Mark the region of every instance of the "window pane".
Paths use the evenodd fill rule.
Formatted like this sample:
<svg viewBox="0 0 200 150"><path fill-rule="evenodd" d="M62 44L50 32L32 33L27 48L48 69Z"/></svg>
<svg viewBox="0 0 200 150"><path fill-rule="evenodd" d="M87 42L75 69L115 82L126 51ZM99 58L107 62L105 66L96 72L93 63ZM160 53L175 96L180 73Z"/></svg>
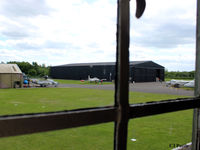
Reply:
<svg viewBox="0 0 200 150"><path fill-rule="evenodd" d="M47 0L39 2L35 1L23 1L23 6L20 1L13 2L4 0L0 2L0 8L2 8L2 12L0 15L0 24L3 28L0 29L0 57L1 63L18 63L22 72L29 76L30 80L29 85L24 84L24 88L30 85L32 87L43 87L40 89L6 90L1 91L0 99L6 100L1 106L2 114L50 111L88 107L93 107L114 104L114 95L112 91L112 96L102 91L94 91L93 89L109 89L113 90L113 81L115 76L114 65L110 66L107 64L111 62L115 65L116 55L116 28L117 2L114 0L106 1L108 0L85 0L65 1ZM0 88L7 88L14 87L16 81L10 81L10 76L4 76L0 74ZM55 86L51 82L42 78L47 75L51 78L56 79L55 81L59 83L54 89L45 89L46 86L51 88ZM100 64L96 66L92 63L107 62L105 65ZM53 71L49 68L59 66L57 70ZM17 79L17 88L22 84ZM65 65L67 64L77 64L75 65ZM13 104L10 108L8 107ZM10 86L8 87L8 82ZM22 108L16 109L18 107Z"/></svg>
<svg viewBox="0 0 200 150"><path fill-rule="evenodd" d="M196 1L184 0L184 3L180 3L180 0L174 0L172 4L167 0L157 1L159 0L152 0L150 1L146 1L146 8L143 16L139 19L135 18L134 10L136 5L134 1L131 1L131 10L130 43L130 60L135 61L146 61L144 60L152 61L160 65L165 67L166 70L171 71L193 71L195 68L195 51L196 11ZM156 76L157 77L162 79L162 73L158 71L161 68L150 65L145 66L144 62L143 64L135 66L139 69L136 71L143 73L139 79L144 81L149 80L154 76L153 80L156 80ZM149 76L150 72L154 73ZM158 6L164 6L162 7L156 7ZM178 78L181 76L175 76Z"/></svg>
<svg viewBox="0 0 200 150"><path fill-rule="evenodd" d="M98 150L113 149L113 127L114 129L113 123L108 123L106 124L90 126L83 127L57 131L42 133L20 136L5 138L1 138L0 141L0 145L1 149L10 150L42 150L51 150L49 149L58 150Z"/></svg>
<svg viewBox="0 0 200 150"><path fill-rule="evenodd" d="M136 119L132 120L129 123L128 136L128 150L142 150L140 149L147 150L165 150L169 149L170 150L178 146L183 145L184 145L191 142L192 132L192 110L184 110L186 111L181 111L159 115L141 118Z"/></svg>
<svg viewBox="0 0 200 150"><path fill-rule="evenodd" d="M180 4L180 0L174 0L173 3L169 3L168 0L164 0L160 1L156 0L152 0L150 1L146 1L146 8L144 14L140 19L136 19L134 13L135 5L134 1L130 1L131 5L130 37L130 61L136 62L130 66L130 79L133 84L133 82L158 82L156 86L158 87L157 89L152 89L149 91L158 92L158 93L163 92L158 88L163 85L160 81L168 81L167 85L174 87L176 89L179 87L184 88L191 89L189 88L194 82L188 85L184 85L187 81L194 80L195 59L196 17L196 5L195 1L186 0ZM145 90L145 86L143 89L139 89L136 84L134 87L135 91ZM175 83L170 84L171 79L182 80ZM179 95L178 91L173 94ZM162 8L156 6L163 6Z"/></svg>

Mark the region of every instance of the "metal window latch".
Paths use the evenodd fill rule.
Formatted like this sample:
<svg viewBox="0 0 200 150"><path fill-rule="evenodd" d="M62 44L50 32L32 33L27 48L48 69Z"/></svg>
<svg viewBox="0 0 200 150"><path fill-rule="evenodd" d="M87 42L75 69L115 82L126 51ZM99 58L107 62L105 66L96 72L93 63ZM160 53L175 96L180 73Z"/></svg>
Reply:
<svg viewBox="0 0 200 150"><path fill-rule="evenodd" d="M136 18L140 18L143 14L146 6L146 1L144 0L136 0L136 15L135 13Z"/></svg>

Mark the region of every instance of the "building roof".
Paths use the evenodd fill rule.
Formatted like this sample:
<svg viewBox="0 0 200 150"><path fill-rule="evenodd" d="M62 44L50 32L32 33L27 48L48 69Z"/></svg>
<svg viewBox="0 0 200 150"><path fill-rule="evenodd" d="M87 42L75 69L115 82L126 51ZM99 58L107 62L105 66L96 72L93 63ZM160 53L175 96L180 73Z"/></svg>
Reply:
<svg viewBox="0 0 200 150"><path fill-rule="evenodd" d="M115 62L96 62L94 63L78 63L68 64L56 66L52 66L55 67L64 67L67 66L65 67L78 66L110 66L108 65L112 66L116 64ZM130 61L130 65L136 65L145 63L149 62L153 62L151 61Z"/></svg>
<svg viewBox="0 0 200 150"><path fill-rule="evenodd" d="M0 64L0 73L22 73L20 69L17 64Z"/></svg>

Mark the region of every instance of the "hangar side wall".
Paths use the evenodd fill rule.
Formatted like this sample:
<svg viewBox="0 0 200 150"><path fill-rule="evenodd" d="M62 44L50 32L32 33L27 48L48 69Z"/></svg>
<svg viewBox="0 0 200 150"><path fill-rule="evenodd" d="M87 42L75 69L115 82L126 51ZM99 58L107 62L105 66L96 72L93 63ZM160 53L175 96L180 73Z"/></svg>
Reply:
<svg viewBox="0 0 200 150"><path fill-rule="evenodd" d="M90 73L91 77L96 77L100 79L106 79L108 81L114 80L115 78L115 66L93 66L92 68L91 66L91 71Z"/></svg>
<svg viewBox="0 0 200 150"><path fill-rule="evenodd" d="M90 75L90 77L96 77L102 79L106 79L107 81L114 80L115 76L115 66L64 66L60 67L51 67L50 71L50 75L52 78L61 79L65 79L82 80L86 80L88 79L88 75Z"/></svg>
<svg viewBox="0 0 200 150"><path fill-rule="evenodd" d="M51 67L50 74L52 78L61 79L71 79L75 80L84 79L85 77L85 73L86 75L89 71L89 68L88 67L84 67L80 68L75 66L74 67L70 67L64 66L62 67ZM87 75L86 76L87 78Z"/></svg>

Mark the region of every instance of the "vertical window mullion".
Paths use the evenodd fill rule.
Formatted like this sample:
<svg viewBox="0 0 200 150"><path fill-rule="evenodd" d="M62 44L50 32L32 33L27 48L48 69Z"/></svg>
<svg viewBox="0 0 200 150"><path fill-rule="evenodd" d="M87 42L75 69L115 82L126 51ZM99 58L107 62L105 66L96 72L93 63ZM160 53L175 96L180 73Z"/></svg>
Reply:
<svg viewBox="0 0 200 150"><path fill-rule="evenodd" d="M200 0L197 0L197 10L196 27L196 55L195 78L195 96L198 97L200 96ZM200 108L196 108L195 110L194 108L193 121L193 125L192 142L192 150L200 150Z"/></svg>
<svg viewBox="0 0 200 150"><path fill-rule="evenodd" d="M117 69L116 75L117 75L115 84L116 88L115 95L115 105L117 108L117 120L115 123L115 130L114 149L117 150L124 150L126 149L127 141L127 133L129 114L129 104L128 100L129 84L129 21L130 23L129 15L130 17L129 10L129 0L118 0L118 8L117 25L117 60L116 65Z"/></svg>

